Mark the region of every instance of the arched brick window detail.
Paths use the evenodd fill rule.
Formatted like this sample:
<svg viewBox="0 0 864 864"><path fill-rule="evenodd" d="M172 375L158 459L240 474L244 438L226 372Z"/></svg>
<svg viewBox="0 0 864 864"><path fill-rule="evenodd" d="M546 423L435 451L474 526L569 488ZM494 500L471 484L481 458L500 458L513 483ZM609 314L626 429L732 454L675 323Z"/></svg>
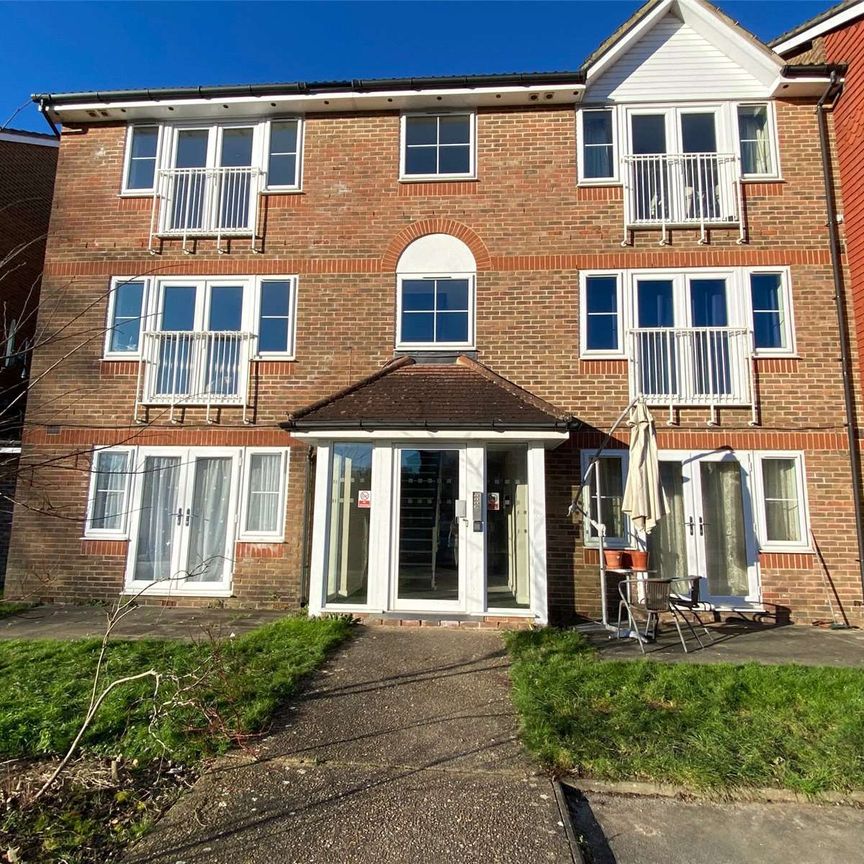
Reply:
<svg viewBox="0 0 864 864"><path fill-rule="evenodd" d="M491 257L485 244L476 232L464 224L454 220L441 218L423 220L411 224L398 233L390 243L382 258L382 271L387 272L395 272L400 257L408 245L419 238L431 234L448 234L462 241L467 245L474 257L477 271L491 270Z"/></svg>

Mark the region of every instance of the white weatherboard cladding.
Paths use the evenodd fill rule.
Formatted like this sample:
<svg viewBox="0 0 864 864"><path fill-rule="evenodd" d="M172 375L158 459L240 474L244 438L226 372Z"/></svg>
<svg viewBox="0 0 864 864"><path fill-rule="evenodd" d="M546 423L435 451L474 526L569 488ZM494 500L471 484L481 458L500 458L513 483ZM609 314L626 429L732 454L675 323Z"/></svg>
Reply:
<svg viewBox="0 0 864 864"><path fill-rule="evenodd" d="M766 86L697 31L674 15L668 14L663 18L588 88L584 101L638 102L764 98L768 95Z"/></svg>

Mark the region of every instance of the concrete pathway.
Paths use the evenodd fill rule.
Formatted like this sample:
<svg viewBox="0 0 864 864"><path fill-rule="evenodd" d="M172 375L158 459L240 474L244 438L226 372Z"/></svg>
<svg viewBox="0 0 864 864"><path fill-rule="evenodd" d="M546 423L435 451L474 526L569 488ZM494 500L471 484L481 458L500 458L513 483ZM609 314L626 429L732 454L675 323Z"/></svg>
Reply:
<svg viewBox="0 0 864 864"><path fill-rule="evenodd" d="M236 610L212 608L179 608L148 606L140 606L118 623L114 638L128 639L147 638L186 639L200 639L209 636L226 636L232 633L239 635L288 614L283 612ZM106 625L106 609L100 606L44 605L0 620L0 639L60 639L65 640L103 636Z"/></svg>
<svg viewBox="0 0 864 864"><path fill-rule="evenodd" d="M582 796L567 793L577 837L581 837L586 859L593 864L747 864L828 864L832 862L859 862L863 860L864 811L853 807L821 806L799 803L726 803L589 792Z"/></svg>
<svg viewBox="0 0 864 864"><path fill-rule="evenodd" d="M153 864L214 864L218 862L331 864L420 862L434 864L573 862L551 784L517 742L517 720L510 701L506 654L500 635L475 629L359 627L357 637L323 669L297 711L289 711L264 743L259 761L225 760L176 805L132 853L128 860Z"/></svg>

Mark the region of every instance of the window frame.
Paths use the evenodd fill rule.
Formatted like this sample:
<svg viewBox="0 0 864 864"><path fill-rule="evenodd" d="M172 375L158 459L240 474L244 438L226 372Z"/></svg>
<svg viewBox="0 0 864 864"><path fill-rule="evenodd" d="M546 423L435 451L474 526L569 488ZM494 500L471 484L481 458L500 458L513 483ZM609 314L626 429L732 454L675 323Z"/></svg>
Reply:
<svg viewBox="0 0 864 864"><path fill-rule="evenodd" d="M395 349L399 351L432 351L473 350L476 346L476 274L472 273L405 273L397 274ZM402 328L403 296L402 285L404 281L421 281L426 280L443 281L450 279L468 280L468 323L467 332L468 340L464 342L404 342L402 336Z"/></svg>
<svg viewBox="0 0 864 864"><path fill-rule="evenodd" d="M266 182L261 186L264 194L296 193L302 192L303 170L303 156L305 132L304 118L300 116L272 117L265 122L261 157L262 167ZM278 184L270 184L269 177L270 145L273 123L284 123L292 121L297 124L297 145L295 169L295 183L290 185Z"/></svg>
<svg viewBox="0 0 864 864"><path fill-rule="evenodd" d="M621 463L622 481L622 499L626 486L626 481L629 462L629 451L625 449L610 450L585 449L581 450L581 469L580 480L584 478L591 462L599 453L601 459L611 458L618 459ZM591 487L591 477L582 489L582 501L583 545L587 548L599 548L600 543L599 536L591 536L592 528L585 514L590 514L592 494ZM628 548L634 540L634 532L629 518L622 510L624 536L618 537L605 536L604 548L620 549ZM602 523L601 499L598 494L598 523ZM597 471L592 471L593 477L598 477Z"/></svg>
<svg viewBox="0 0 864 864"><path fill-rule="evenodd" d="M477 112L473 109L466 110L443 110L403 112L400 116L399 182L424 182L477 180ZM428 174L406 174L405 169L407 146L406 129L408 117L441 117L443 116L466 116L469 120L469 169L468 173ZM438 150L441 145L437 144Z"/></svg>
<svg viewBox="0 0 864 864"><path fill-rule="evenodd" d="M127 540L129 538L130 514L131 505L135 489L135 480L137 476L137 448L132 446L93 447L89 476L83 535L85 539ZM120 453L125 454L127 461L127 473L124 491L124 508L121 518L121 526L117 528L95 528L91 527L97 489L96 484L98 459L102 453Z"/></svg>
<svg viewBox="0 0 864 864"><path fill-rule="evenodd" d="M149 197L155 194L158 171L162 168L163 152L163 146L165 134L165 124L156 121L152 122L128 123L126 131L120 193L120 197ZM135 130L141 128L157 128L157 145L154 166L153 184L147 188L130 188L128 184L132 158L132 142Z"/></svg>
<svg viewBox="0 0 864 864"><path fill-rule="evenodd" d="M749 327L753 333L754 356L758 358L770 357L797 358L796 331L794 316L794 305L792 300L791 271L789 266L757 266L743 268L744 294ZM782 323L782 333L787 345L781 348L758 348L755 343L755 325L752 294L751 278L752 274L780 274L780 280L781 302L783 306L784 319Z"/></svg>
<svg viewBox="0 0 864 864"><path fill-rule="evenodd" d="M251 331L256 335L255 358L267 360L282 360L287 361L296 359L297 306L298 298L299 278L297 274L291 275L274 275L269 274L255 277L252 305ZM288 282L291 286L291 295L289 302L288 345L286 351L261 351L259 345L260 333L261 290L263 282Z"/></svg>
<svg viewBox="0 0 864 864"><path fill-rule="evenodd" d="M593 360L604 359L626 359L627 355L625 340L626 335L623 285L624 281L624 270L609 270L603 271L585 270L579 272L579 355L581 359ZM616 278L617 328L618 349L614 350L606 349L587 349L588 326L587 285L589 278Z"/></svg>
<svg viewBox="0 0 864 864"><path fill-rule="evenodd" d="M755 504L758 542L761 551L794 552L803 552L812 551L809 529L810 524L808 495L806 477L805 457L803 451L759 450L753 452L756 474ZM795 464L795 473L799 510L799 541L772 541L767 538L767 519L763 464L765 459L780 459L793 460Z"/></svg>
<svg viewBox="0 0 864 864"><path fill-rule="evenodd" d="M142 335L145 329L144 324L151 316L149 305L151 304L152 284L150 277L124 276L115 276L110 279L103 347L103 359L110 360L136 360L141 358L142 346ZM141 281L144 284L140 317L138 347L136 351L119 351L111 349L111 341L114 328L114 317L116 302L116 292L119 285Z"/></svg>
<svg viewBox="0 0 864 864"><path fill-rule="evenodd" d="M290 470L290 448L282 447L248 447L243 450L242 457L239 510L239 523L237 537L238 542L282 543L285 539L286 507ZM251 477L251 468L252 456L258 454L281 456L279 500L277 511L281 516L276 531L247 531L248 508Z"/></svg>
<svg viewBox="0 0 864 864"><path fill-rule="evenodd" d="M620 135L619 124L619 112L615 106L607 105L583 105L576 110L577 156L577 181L579 186L610 186L621 185L621 175L620 164L621 154L619 146ZM585 176L585 166L584 149L585 145L584 124L584 114L590 112L598 112L607 111L611 114L612 142L612 164L613 172L611 176L600 178L590 178Z"/></svg>
<svg viewBox="0 0 864 864"><path fill-rule="evenodd" d="M780 162L780 156L779 139L777 129L775 104L773 100L745 100L732 103L733 123L734 134L733 135L735 152L738 157L742 180L746 182L775 181L782 181L783 177ZM772 158L773 172L762 174L744 174L738 108L764 106L767 110L767 119L769 130L768 140Z"/></svg>

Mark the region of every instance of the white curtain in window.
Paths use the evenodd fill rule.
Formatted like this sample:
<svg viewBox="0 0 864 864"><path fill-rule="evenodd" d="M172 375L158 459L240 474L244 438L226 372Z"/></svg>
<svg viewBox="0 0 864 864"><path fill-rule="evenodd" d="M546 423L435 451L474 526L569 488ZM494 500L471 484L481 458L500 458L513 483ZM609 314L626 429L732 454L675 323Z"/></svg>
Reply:
<svg viewBox="0 0 864 864"><path fill-rule="evenodd" d="M256 453L251 455L250 459L246 530L250 532L277 532L279 528L279 511L281 471L282 459L281 454Z"/></svg>
<svg viewBox="0 0 864 864"><path fill-rule="evenodd" d="M144 475L139 517L139 529L134 578L138 581L157 581L171 578L172 556L177 505L180 457L152 457L146 457L143 468Z"/></svg>
<svg viewBox="0 0 864 864"><path fill-rule="evenodd" d="M717 597L742 597L747 595L749 590L746 541L743 506L743 494L740 464L736 461L710 462L700 463L703 508L706 575L711 595Z"/></svg>
<svg viewBox="0 0 864 864"><path fill-rule="evenodd" d="M743 169L745 174L768 174L772 171L767 110L764 106L740 108L739 113L739 126L741 142Z"/></svg>
<svg viewBox="0 0 864 864"><path fill-rule="evenodd" d="M194 463L195 478L189 517L189 540L186 582L221 582L226 571L226 547L228 511L231 481L231 459L227 457L197 458Z"/></svg>
<svg viewBox="0 0 864 864"><path fill-rule="evenodd" d="M93 506L90 527L94 529L112 530L122 528L125 512L125 494L128 478L128 453L100 452L96 454L95 474L96 472Z"/></svg>
<svg viewBox="0 0 864 864"><path fill-rule="evenodd" d="M766 521L766 539L775 542L800 542L800 520L795 459L770 458L762 460Z"/></svg>

